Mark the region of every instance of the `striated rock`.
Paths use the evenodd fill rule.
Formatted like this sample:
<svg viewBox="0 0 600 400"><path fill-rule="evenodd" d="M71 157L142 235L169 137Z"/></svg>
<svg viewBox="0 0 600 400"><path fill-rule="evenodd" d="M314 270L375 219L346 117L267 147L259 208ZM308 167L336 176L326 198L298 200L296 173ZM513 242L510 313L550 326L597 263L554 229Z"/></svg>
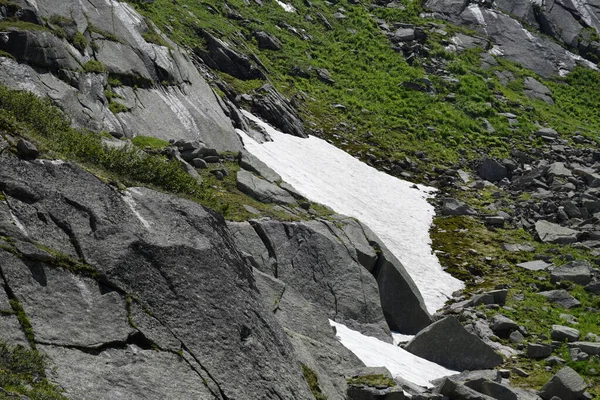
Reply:
<svg viewBox="0 0 600 400"><path fill-rule="evenodd" d="M285 98L271 85L267 84L258 89L252 99L252 112L259 116L283 132L296 136L303 137L307 137L304 129L304 125L301 119L289 101Z"/></svg>
<svg viewBox="0 0 600 400"><path fill-rule="evenodd" d="M477 337L467 332L457 319L453 317L447 317L434 323L420 332L405 346L406 350L418 356L452 369L460 371L492 368L502 363L503 358Z"/></svg>
<svg viewBox="0 0 600 400"><path fill-rule="evenodd" d="M245 170L253 172L259 175L271 183L275 183L282 180L281 176L274 171L263 162L253 155L245 150L242 150L239 154L238 159L239 165Z"/></svg>

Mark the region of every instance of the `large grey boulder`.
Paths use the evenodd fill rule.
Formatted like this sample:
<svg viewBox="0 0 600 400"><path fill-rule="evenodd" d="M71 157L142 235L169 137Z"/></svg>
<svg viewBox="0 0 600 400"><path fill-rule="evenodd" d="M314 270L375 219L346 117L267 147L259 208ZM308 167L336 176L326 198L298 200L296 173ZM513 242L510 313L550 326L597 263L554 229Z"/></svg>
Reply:
<svg viewBox="0 0 600 400"><path fill-rule="evenodd" d="M524 94L529 97L541 100L545 102L550 105L553 105L554 103L551 90L533 77L526 77L524 81Z"/></svg>
<svg viewBox="0 0 600 400"><path fill-rule="evenodd" d="M465 203L456 199L449 198L444 200L442 207L442 215L449 216L474 215L478 214L474 210Z"/></svg>
<svg viewBox="0 0 600 400"><path fill-rule="evenodd" d="M237 183L237 187L240 191L257 200L264 203L270 203L292 205L297 205L297 202L291 194L275 184L260 178L251 172L244 170L240 170L237 174L236 179Z"/></svg>
<svg viewBox="0 0 600 400"><path fill-rule="evenodd" d="M367 335L374 336L386 341L391 341L388 325L385 319L377 281L356 259L356 252L350 247L346 247L332 229L333 225L319 220L293 223L264 220L256 220L251 222L255 230L261 238L273 261L264 272L273 276L296 290L308 301L318 306L328 318L344 324Z"/></svg>
<svg viewBox="0 0 600 400"><path fill-rule="evenodd" d="M466 331L460 322L455 317L447 317L434 323L420 332L405 346L406 350L418 356L451 369L460 371L493 368L503 362L503 358L476 336Z"/></svg>
<svg viewBox="0 0 600 400"><path fill-rule="evenodd" d="M563 265L554 269L551 273L551 279L552 283L557 283L563 281L573 282L580 285L586 285L591 282L592 276L592 265L586 260L576 260Z"/></svg>
<svg viewBox="0 0 600 400"><path fill-rule="evenodd" d="M540 241L545 243L564 244L569 244L577 241L581 233L573 229L561 226L557 224L544 220L540 220L535 223L535 229Z"/></svg>
<svg viewBox="0 0 600 400"><path fill-rule="evenodd" d="M588 354L593 355L600 355L600 342L574 342L571 346L578 348L582 351Z"/></svg>
<svg viewBox="0 0 600 400"><path fill-rule="evenodd" d="M569 342L574 342L578 340L580 335L580 331L574 328L558 325L552 325L551 336L552 340L561 341L561 342L566 340Z"/></svg>
<svg viewBox="0 0 600 400"><path fill-rule="evenodd" d="M107 369L99 364L73 372L77 359L86 360L89 354L79 354L73 347L90 352L113 348L121 350L132 345L145 349L152 346L147 337L153 337L167 348L173 348L176 341L162 337L175 337L183 350L176 358L181 367L172 367L175 352L146 357L140 371L151 369L159 371L140 381L150 382L154 379L168 388L178 383L177 393L194 393L205 382L211 395L207 397L286 399L310 399L311 395L290 342L270 310L266 310L256 287L251 268L243 260L235 247L224 222L196 203L138 187L122 194L73 164L47 161L23 161L7 153L0 155L0 185L11 207L8 215L0 212L0 231L18 221L18 230L31 241L61 253L75 264L83 262L102 279L96 282L81 276L70 276L47 262L39 269L35 263L22 268L22 260L0 262L10 288L29 315L36 342L61 348L53 353L49 363L57 367L58 374L54 381L75 390L83 382L101 382ZM143 322L137 328L129 324L127 295L157 323L147 323L134 315L134 320ZM121 387L123 398L139 398L140 386L133 382ZM124 365L137 362L126 354L118 353L114 358L123 360ZM114 399L113 394L94 389L98 399ZM145 388L149 398L165 398L152 392L160 388ZM184 384L183 375L195 379L194 384ZM115 321L103 327L109 313ZM135 376L137 366L131 366L131 376ZM180 368L190 372L172 374ZM72 313L79 321L68 321ZM149 329L148 335L141 329Z"/></svg>
<svg viewBox="0 0 600 400"><path fill-rule="evenodd" d="M507 177L508 173L506 167L499 162L493 159L486 157L484 157L479 166L477 171L480 178L492 182L496 182L501 180L506 177Z"/></svg>
<svg viewBox="0 0 600 400"><path fill-rule="evenodd" d="M574 370L569 367L564 367L545 384L540 391L539 395L545 400L549 400L556 396L562 400L578 400L585 390L586 390L587 386L584 380Z"/></svg>

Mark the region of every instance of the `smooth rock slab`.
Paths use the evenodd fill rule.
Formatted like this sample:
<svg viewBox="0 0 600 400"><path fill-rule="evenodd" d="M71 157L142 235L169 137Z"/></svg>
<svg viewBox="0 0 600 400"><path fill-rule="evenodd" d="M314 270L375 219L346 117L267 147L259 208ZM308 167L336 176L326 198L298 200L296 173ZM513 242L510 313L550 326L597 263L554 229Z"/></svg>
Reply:
<svg viewBox="0 0 600 400"><path fill-rule="evenodd" d="M555 303L563 307L568 309L582 305L577 299L572 296L565 290L551 290L553 291L540 292L539 294L545 297L547 297L550 302Z"/></svg>
<svg viewBox="0 0 600 400"><path fill-rule="evenodd" d="M544 358L550 356L552 352L552 347L548 345L540 344L534 344L530 343L527 347L526 353L528 357L533 358Z"/></svg>
<svg viewBox="0 0 600 400"><path fill-rule="evenodd" d="M517 264L518 267L524 268L533 271L538 271L547 269L551 264L549 264L541 260L533 260L535 261L526 262Z"/></svg>
<svg viewBox="0 0 600 400"><path fill-rule="evenodd" d="M118 399L122 400L151 399L159 400L166 399L212 399L216 398L203 383L201 376L176 354L151 350L143 350L133 345L123 349L108 349L95 356L78 350L51 346L40 346L40 350L52 359L56 371L48 371L51 381L58 381L65 390L65 394L68 398L85 400Z"/></svg>
<svg viewBox="0 0 600 400"><path fill-rule="evenodd" d="M298 204L294 198L286 191L274 184L260 178L249 172L241 169L237 174L237 186L240 191L264 203L270 203L294 205Z"/></svg>
<svg viewBox="0 0 600 400"><path fill-rule="evenodd" d="M578 400L585 390L586 390L587 386L584 380L574 370L569 367L564 367L543 386L539 394L544 400L550 400L555 396L560 398L562 400Z"/></svg>
<svg viewBox="0 0 600 400"><path fill-rule="evenodd" d="M581 233L578 231L555 224L544 220L536 221L535 228L540 240L545 243L566 244L577 242L578 238Z"/></svg>
<svg viewBox="0 0 600 400"><path fill-rule="evenodd" d="M493 368L503 362L503 358L476 336L469 333L455 317L447 317L434 323L420 332L404 348L413 354L451 369L461 371Z"/></svg>

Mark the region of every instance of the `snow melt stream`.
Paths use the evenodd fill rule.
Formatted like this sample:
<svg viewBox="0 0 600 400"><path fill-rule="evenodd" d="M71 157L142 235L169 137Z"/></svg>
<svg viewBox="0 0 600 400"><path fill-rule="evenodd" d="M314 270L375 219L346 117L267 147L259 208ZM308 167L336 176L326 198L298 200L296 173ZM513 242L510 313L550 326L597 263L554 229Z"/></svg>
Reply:
<svg viewBox="0 0 600 400"><path fill-rule="evenodd" d="M238 129L247 150L281 175L283 179L310 200L326 205L336 212L356 218L371 228L395 256L401 261L421 292L428 310L432 313L441 308L452 292L462 288L462 282L454 278L443 270L437 258L432 252L429 231L434 214L434 207L426 201L436 189L411 183L378 171L325 141L315 137L305 139L282 133L245 111L246 116L266 129L273 141L260 144Z"/></svg>

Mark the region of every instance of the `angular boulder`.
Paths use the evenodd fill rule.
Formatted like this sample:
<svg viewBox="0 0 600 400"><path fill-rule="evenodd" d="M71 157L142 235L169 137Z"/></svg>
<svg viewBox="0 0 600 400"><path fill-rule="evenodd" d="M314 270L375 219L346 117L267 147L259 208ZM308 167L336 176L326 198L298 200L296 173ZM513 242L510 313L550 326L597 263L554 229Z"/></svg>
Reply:
<svg viewBox="0 0 600 400"><path fill-rule="evenodd" d="M577 299L572 296L565 290L559 289L561 290L554 290L542 292L538 293L547 298L551 302L559 305L567 309L581 306L581 303Z"/></svg>
<svg viewBox="0 0 600 400"><path fill-rule="evenodd" d="M576 329L570 327L558 325L552 325L551 336L551 340L562 341L574 342L578 340L580 335L580 331Z"/></svg>
<svg viewBox="0 0 600 400"><path fill-rule="evenodd" d="M535 229L540 241L545 243L562 244L568 244L577 242L581 232L544 220L540 220L535 223Z"/></svg>
<svg viewBox="0 0 600 400"><path fill-rule="evenodd" d="M434 323L420 332L406 345L405 349L413 354L451 369L461 371L493 368L502 363L503 358L476 336L466 331L460 322L455 317L447 317Z"/></svg>
<svg viewBox="0 0 600 400"><path fill-rule="evenodd" d="M557 283L563 281L567 281L582 285L586 285L591 282L592 276L592 265L586 260L576 260L563 265L554 269L551 274L551 279L552 283Z"/></svg>
<svg viewBox="0 0 600 400"><path fill-rule="evenodd" d="M479 166L477 170L479 177L490 182L496 182L501 180L508 176L508 172L505 166L499 162L493 159L486 157L484 157Z"/></svg>
<svg viewBox="0 0 600 400"><path fill-rule="evenodd" d="M587 388L586 384L582 377L577 374L574 370L569 367L564 367L545 384L540 391L539 394L542 399L547 400L557 397L563 400L578 400Z"/></svg>
<svg viewBox="0 0 600 400"><path fill-rule="evenodd" d="M297 201L288 192L276 185L260 178L248 171L240 170L237 174L237 187L240 191L257 200L264 203L270 203L290 205L298 205Z"/></svg>

